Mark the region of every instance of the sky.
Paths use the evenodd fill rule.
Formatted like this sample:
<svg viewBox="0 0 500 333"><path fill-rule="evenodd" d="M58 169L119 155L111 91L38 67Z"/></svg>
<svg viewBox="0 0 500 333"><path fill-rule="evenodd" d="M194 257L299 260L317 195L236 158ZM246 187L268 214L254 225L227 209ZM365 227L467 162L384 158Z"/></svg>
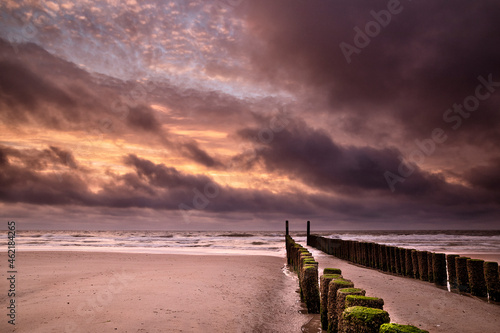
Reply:
<svg viewBox="0 0 500 333"><path fill-rule="evenodd" d="M0 6L0 219L16 221L19 229L282 230L286 219L298 230L310 219L313 230L434 229L500 229L500 22L500 8L496 0L472 1L275 0L147 1L5 1Z"/></svg>

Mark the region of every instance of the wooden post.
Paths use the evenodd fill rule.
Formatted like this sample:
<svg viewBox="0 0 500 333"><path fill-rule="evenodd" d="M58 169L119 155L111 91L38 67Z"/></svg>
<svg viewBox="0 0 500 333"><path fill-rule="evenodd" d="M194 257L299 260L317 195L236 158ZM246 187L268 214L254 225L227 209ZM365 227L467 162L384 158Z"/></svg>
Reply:
<svg viewBox="0 0 500 333"><path fill-rule="evenodd" d="M446 257L447 259L448 279L450 286L450 290L458 288L457 287L457 274L455 262L455 258L459 257L459 255L452 254L448 254Z"/></svg>
<svg viewBox="0 0 500 333"><path fill-rule="evenodd" d="M286 221L286 236L290 235L289 234L289 223L287 219Z"/></svg>
<svg viewBox="0 0 500 333"><path fill-rule="evenodd" d="M307 239L306 241L307 245L310 245L310 221L307 221Z"/></svg>
<svg viewBox="0 0 500 333"><path fill-rule="evenodd" d="M456 273L458 288L460 292L466 292L466 293L470 292L469 281L468 273L467 268L467 259L471 259L468 257L456 257L455 260Z"/></svg>
<svg viewBox="0 0 500 333"><path fill-rule="evenodd" d="M433 260L432 258L433 265L434 283L438 286L446 286L447 284L446 260L446 255L443 253L433 253Z"/></svg>
<svg viewBox="0 0 500 333"><path fill-rule="evenodd" d="M487 288L484 273L484 261L479 259L468 259L466 263L468 273L470 290L472 295L482 297L487 297Z"/></svg>
<svg viewBox="0 0 500 333"><path fill-rule="evenodd" d="M484 262L484 273L486 281L488 294L489 295L489 299L500 303L500 284L498 270L498 263L494 262Z"/></svg>

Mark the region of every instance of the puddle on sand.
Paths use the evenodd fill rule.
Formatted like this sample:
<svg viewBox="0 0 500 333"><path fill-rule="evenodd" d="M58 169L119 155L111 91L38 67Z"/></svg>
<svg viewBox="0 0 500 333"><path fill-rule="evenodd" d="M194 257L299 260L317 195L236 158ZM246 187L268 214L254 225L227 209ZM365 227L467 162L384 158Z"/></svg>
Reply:
<svg viewBox="0 0 500 333"><path fill-rule="evenodd" d="M320 315L318 314L313 314L311 320L306 324L301 327L301 332L308 333L319 333L323 332L321 328L321 322ZM307 314L307 310L305 310L306 312Z"/></svg>

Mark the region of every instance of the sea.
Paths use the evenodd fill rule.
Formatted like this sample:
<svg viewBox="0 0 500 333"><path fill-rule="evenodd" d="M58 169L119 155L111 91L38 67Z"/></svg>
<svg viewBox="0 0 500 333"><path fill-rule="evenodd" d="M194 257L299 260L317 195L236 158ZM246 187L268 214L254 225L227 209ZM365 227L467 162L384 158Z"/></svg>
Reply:
<svg viewBox="0 0 500 333"><path fill-rule="evenodd" d="M192 254L200 255L207 254L268 255L285 257L284 231L247 231L243 232L215 231L87 231L35 230L29 231L19 229L16 233L16 251L81 251L145 253ZM349 240L365 241L407 248L437 252L454 253L458 254L469 253L500 254L500 230L448 230L386 231L323 231L313 233L325 237ZM291 231L291 236L299 243L306 244L306 233ZM0 246L7 246L7 236L5 232L0 239Z"/></svg>

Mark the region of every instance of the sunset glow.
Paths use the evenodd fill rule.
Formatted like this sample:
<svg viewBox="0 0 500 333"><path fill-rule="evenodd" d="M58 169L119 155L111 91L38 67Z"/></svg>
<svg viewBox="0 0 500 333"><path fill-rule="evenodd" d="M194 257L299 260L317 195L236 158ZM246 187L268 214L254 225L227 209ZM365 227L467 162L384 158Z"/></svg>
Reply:
<svg viewBox="0 0 500 333"><path fill-rule="evenodd" d="M498 5L492 1L459 1L452 5L439 5L432 1L401 1L398 13L378 33L362 31L373 15L387 6L387 1L377 2L254 0L223 1L48 1L3 1L0 7L0 201L2 218L21 220L20 228L103 229L280 229L284 220L301 221L314 220L319 229L484 229L500 227L500 114L500 93ZM361 30L366 36L355 36Z"/></svg>

